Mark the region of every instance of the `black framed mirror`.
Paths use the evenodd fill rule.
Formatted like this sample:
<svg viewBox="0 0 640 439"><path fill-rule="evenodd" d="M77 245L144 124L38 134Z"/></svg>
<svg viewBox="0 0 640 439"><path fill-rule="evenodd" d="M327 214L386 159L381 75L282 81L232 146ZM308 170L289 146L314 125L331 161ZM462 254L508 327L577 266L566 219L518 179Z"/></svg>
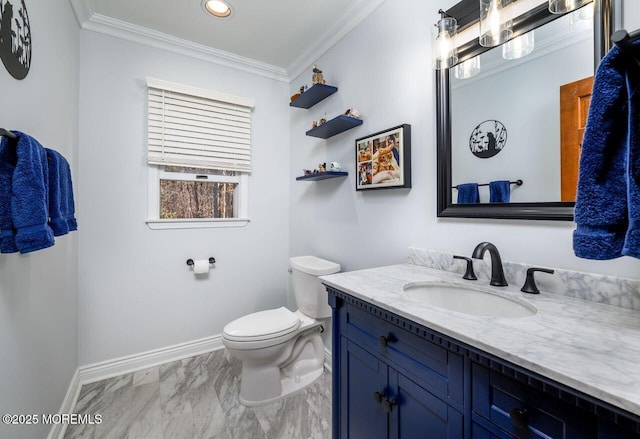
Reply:
<svg viewBox="0 0 640 439"><path fill-rule="evenodd" d="M467 183L464 178L458 178L454 181L452 145L456 134L456 147L466 149L466 153L470 156L469 146L461 144L459 131L464 130L469 140L469 128L454 126L452 111L456 104L452 102L452 90L453 68L436 70L437 140L437 217L488 218L573 221L574 201L542 201L533 196L531 201L511 197L511 202L489 203L487 197L481 196L481 203L466 204L454 202L454 192L459 184ZM619 0L593 0L593 39L588 43L593 45L593 58L588 61L590 68L597 64L611 47L610 36L613 31L615 9L619 7ZM554 21L564 16L550 14L546 0L513 19L513 38L517 37ZM479 16L479 0L463 0L446 12L457 19L460 31L477 24ZM477 38L475 38L458 47L458 65L495 48L481 47ZM523 187L536 184L534 179L529 178L523 179L521 175L511 176L504 170L506 180L520 181ZM478 123L496 118L478 114ZM475 157L476 163L489 163L486 159ZM505 161L500 168L508 170L511 166ZM517 140L507 147L518 148ZM488 181L477 181L480 185L485 186ZM531 164L531 158L526 158L522 160ZM508 154L502 154L503 161L508 158ZM503 4L512 3L508 0L503 0ZM512 192L521 191L520 186ZM524 105L521 101L513 105ZM482 85L477 85L477 89L482 89ZM512 0L522 2L527 0Z"/></svg>

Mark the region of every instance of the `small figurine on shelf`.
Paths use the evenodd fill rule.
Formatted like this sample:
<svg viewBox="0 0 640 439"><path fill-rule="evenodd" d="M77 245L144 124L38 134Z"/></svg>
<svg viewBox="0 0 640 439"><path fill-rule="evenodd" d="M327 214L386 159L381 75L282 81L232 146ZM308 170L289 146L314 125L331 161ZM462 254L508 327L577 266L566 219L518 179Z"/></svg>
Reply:
<svg viewBox="0 0 640 439"><path fill-rule="evenodd" d="M318 170L321 174L322 173L326 172L326 162L324 163L319 163L318 166Z"/></svg>
<svg viewBox="0 0 640 439"><path fill-rule="evenodd" d="M344 115L355 118L360 118L360 115L359 111L355 108L348 108L344 114Z"/></svg>
<svg viewBox="0 0 640 439"><path fill-rule="evenodd" d="M330 165L330 171L340 171L341 169L341 164L338 162L331 162Z"/></svg>
<svg viewBox="0 0 640 439"><path fill-rule="evenodd" d="M300 95L306 91L307 87L306 85L302 85L304 86L300 86L299 91L291 96L290 99L291 103L292 102L299 97L300 97Z"/></svg>
<svg viewBox="0 0 640 439"><path fill-rule="evenodd" d="M326 82L323 77L323 74L322 70L318 69L317 65L314 64L313 69L312 82L314 85L317 84L326 84Z"/></svg>
<svg viewBox="0 0 640 439"><path fill-rule="evenodd" d="M318 123L317 121L313 121L312 124L311 129L317 128L318 127Z"/></svg>
<svg viewBox="0 0 640 439"><path fill-rule="evenodd" d="M319 120L319 125L325 124L327 122L326 117L325 119L324 117Z"/></svg>
<svg viewBox="0 0 640 439"><path fill-rule="evenodd" d="M311 170L307 169L303 169L303 175L310 175L314 172Z"/></svg>

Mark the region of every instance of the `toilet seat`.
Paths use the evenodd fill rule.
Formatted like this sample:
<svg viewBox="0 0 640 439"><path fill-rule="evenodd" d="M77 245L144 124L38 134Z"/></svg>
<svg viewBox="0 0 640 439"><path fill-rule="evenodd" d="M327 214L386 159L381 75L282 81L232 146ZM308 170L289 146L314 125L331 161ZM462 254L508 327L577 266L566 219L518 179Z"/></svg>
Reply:
<svg viewBox="0 0 640 439"><path fill-rule="evenodd" d="M223 333L223 337L229 341L244 342L261 341L275 339L282 337L297 331L301 324L301 322L297 315L284 307L257 312L239 318L227 324L224 328Z"/></svg>

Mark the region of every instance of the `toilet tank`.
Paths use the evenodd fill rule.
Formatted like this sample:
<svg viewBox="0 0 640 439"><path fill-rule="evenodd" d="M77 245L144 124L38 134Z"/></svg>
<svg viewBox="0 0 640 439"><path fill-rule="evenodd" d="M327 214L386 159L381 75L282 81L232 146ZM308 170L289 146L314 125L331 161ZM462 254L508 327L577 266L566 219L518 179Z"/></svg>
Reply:
<svg viewBox="0 0 640 439"><path fill-rule="evenodd" d="M317 277L321 276L336 273L340 271L340 265L336 263L312 256L299 256L290 258L290 265L292 272L292 286L297 307L301 312L313 318L326 318L331 316L331 309L328 304L327 293L325 288Z"/></svg>

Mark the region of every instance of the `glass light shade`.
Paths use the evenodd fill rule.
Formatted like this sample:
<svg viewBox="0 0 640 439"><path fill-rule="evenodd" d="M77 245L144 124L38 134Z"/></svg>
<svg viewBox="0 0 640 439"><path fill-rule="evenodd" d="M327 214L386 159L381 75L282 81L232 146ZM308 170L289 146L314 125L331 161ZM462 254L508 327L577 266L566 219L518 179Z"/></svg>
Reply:
<svg viewBox="0 0 640 439"><path fill-rule="evenodd" d="M534 50L535 42L535 35L533 29L532 31L510 40L502 46L502 55L504 59L516 59L521 58L529 54Z"/></svg>
<svg viewBox="0 0 640 439"><path fill-rule="evenodd" d="M231 13L231 9L229 5L225 1L219 0L204 0L203 5L204 9L211 14L217 17L223 17L221 18L228 17Z"/></svg>
<svg viewBox="0 0 640 439"><path fill-rule="evenodd" d="M434 45L434 59L433 66L435 70L449 68L458 62L458 58L457 49L455 41L455 36L457 32L457 19L450 17L442 17L437 24L437 34Z"/></svg>
<svg viewBox="0 0 640 439"><path fill-rule="evenodd" d="M480 63L480 56L476 56L456 65L453 70L455 77L459 79L467 79L472 77L476 75L480 72L481 68Z"/></svg>
<svg viewBox="0 0 640 439"><path fill-rule="evenodd" d="M502 44L510 38L513 34L511 18L507 16L502 5L502 0L480 0L480 33L479 42L481 46L488 47L493 47Z"/></svg>
<svg viewBox="0 0 640 439"><path fill-rule="evenodd" d="M572 11L585 5L586 4L591 2L593 0L549 0L549 4L548 8L551 13L556 14L563 14Z"/></svg>

